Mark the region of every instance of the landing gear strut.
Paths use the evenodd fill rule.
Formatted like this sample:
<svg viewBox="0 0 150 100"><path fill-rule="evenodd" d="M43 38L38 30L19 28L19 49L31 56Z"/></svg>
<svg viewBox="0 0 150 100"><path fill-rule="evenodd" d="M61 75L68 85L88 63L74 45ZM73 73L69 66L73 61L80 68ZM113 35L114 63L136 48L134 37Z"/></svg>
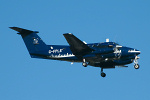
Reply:
<svg viewBox="0 0 150 100"><path fill-rule="evenodd" d="M141 57L136 56L134 62L134 67L135 69L139 69L140 65L138 63L138 59Z"/></svg>
<svg viewBox="0 0 150 100"><path fill-rule="evenodd" d="M102 77L106 77L106 75L103 71L103 68L101 68L101 75Z"/></svg>

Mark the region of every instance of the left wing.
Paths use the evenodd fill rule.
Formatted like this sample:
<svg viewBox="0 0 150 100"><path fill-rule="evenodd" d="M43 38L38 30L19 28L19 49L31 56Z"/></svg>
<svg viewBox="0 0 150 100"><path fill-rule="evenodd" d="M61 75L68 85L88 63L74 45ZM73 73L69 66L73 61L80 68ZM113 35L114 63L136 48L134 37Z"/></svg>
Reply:
<svg viewBox="0 0 150 100"><path fill-rule="evenodd" d="M81 57L91 52L92 51L94 50L89 47L79 39L72 34L70 33L65 33L67 34L63 34L70 46L70 48L73 54L78 57Z"/></svg>

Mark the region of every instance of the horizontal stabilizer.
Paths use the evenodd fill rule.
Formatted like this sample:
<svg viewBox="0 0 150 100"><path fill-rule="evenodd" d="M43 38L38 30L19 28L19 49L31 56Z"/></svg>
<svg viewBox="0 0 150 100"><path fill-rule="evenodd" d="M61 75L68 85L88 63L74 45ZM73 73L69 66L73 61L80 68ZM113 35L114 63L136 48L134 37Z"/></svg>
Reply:
<svg viewBox="0 0 150 100"><path fill-rule="evenodd" d="M14 30L20 32L16 34L20 34L24 37L32 33L40 33L37 31L33 31L21 28L17 27L8 27Z"/></svg>
<svg viewBox="0 0 150 100"><path fill-rule="evenodd" d="M67 34L63 34L70 46L70 48L74 55L78 56L82 56L89 53L90 52L94 50L89 47L79 39L72 34L70 33L65 33Z"/></svg>

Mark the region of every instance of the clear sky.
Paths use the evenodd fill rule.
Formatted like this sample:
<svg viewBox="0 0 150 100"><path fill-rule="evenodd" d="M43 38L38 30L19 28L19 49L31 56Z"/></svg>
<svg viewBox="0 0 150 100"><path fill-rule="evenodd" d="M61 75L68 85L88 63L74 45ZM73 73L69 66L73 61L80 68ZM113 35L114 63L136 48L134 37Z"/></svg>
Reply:
<svg viewBox="0 0 150 100"><path fill-rule="evenodd" d="M1 42L0 51L0 100L150 100L150 71L149 60L150 43L149 39L150 35L150 0L0 0L0 44ZM100 75L100 68L90 67L84 68L81 63L74 63L73 65L69 62L39 59L31 59L21 37L14 31L8 28L9 27L15 26L32 30L39 31L39 36L43 39L46 44L59 44L68 45L68 44L62 34L69 32L75 34L80 39L88 43L97 42L104 42L107 37L110 41L114 41L122 45L132 47L140 50L141 51L139 63L140 65L140 69L136 71L131 63L128 68L105 69L104 71L107 75L104 79Z"/></svg>

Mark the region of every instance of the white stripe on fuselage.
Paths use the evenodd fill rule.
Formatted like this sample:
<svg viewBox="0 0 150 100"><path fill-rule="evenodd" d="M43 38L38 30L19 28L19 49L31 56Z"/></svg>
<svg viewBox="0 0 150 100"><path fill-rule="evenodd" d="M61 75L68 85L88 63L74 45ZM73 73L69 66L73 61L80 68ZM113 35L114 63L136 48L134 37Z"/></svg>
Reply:
<svg viewBox="0 0 150 100"><path fill-rule="evenodd" d="M127 51L130 53L140 53L140 51L132 50Z"/></svg>
<svg viewBox="0 0 150 100"><path fill-rule="evenodd" d="M62 54L56 55L52 55L48 57L52 58L65 58L70 57L74 57L76 55L70 54L66 53L68 54L60 55Z"/></svg>

